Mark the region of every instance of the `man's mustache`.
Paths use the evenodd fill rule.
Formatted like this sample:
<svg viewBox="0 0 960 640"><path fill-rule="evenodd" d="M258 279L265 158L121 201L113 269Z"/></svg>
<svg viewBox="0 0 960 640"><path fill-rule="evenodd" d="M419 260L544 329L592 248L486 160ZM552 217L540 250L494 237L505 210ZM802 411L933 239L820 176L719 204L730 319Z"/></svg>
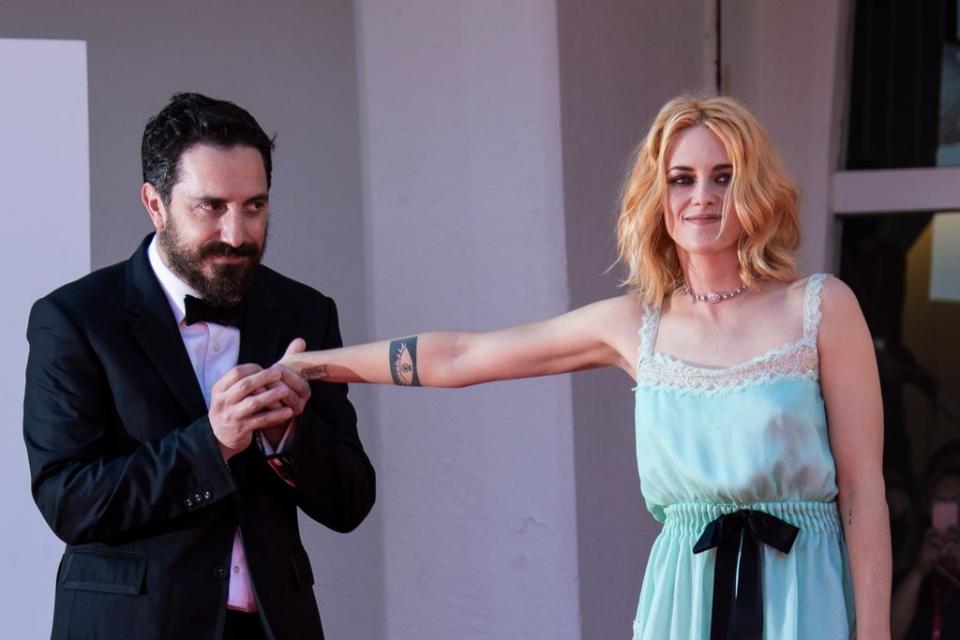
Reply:
<svg viewBox="0 0 960 640"><path fill-rule="evenodd" d="M235 247L225 243L216 242L205 245L201 248L199 254L200 259L213 256L240 257L244 257L257 258L260 254L260 250L258 246L252 243L245 243L239 246Z"/></svg>

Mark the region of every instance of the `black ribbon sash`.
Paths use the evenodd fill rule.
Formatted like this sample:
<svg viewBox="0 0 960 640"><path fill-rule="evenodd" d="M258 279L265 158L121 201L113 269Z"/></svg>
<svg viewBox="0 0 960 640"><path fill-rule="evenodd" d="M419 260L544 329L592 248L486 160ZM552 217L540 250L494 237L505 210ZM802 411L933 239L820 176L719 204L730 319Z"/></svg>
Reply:
<svg viewBox="0 0 960 640"><path fill-rule="evenodd" d="M720 516L708 524L692 550L696 554L717 547L715 568L711 622L711 640L763 640L763 598L760 542L764 543L784 553L789 553L800 529L763 511L745 509Z"/></svg>

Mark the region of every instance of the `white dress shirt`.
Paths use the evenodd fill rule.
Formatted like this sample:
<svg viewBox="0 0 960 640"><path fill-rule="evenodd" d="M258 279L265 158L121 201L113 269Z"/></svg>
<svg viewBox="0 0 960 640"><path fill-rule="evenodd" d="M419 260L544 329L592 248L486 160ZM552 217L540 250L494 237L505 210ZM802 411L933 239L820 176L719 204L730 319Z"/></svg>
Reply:
<svg viewBox="0 0 960 640"><path fill-rule="evenodd" d="M201 321L188 326L185 321L185 295L201 297L195 290L180 279L162 262L155 237L148 248L148 259L166 296L175 319L208 408L210 404L212 388L217 381L232 368L237 365L241 338L240 329ZM249 612L257 611L256 600L240 534L239 527L235 534L232 553L227 607L231 609ZM283 451L292 437L293 428L288 428L275 451ZM267 438L258 438L266 456L275 453Z"/></svg>

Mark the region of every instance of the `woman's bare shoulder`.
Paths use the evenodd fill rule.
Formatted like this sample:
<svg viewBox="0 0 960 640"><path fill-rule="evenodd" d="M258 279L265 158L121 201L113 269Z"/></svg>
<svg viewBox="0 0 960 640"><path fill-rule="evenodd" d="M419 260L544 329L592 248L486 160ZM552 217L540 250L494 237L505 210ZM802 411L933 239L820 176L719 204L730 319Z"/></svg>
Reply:
<svg viewBox="0 0 960 640"><path fill-rule="evenodd" d="M601 341L614 349L624 358L631 359L638 345L639 333L644 318L645 308L639 296L632 293L601 300L582 307L580 311L585 312L583 327Z"/></svg>
<svg viewBox="0 0 960 640"><path fill-rule="evenodd" d="M822 323L826 325L837 324L843 325L855 320L862 322L863 315L859 303L853 290L839 278L828 275L823 281L821 296Z"/></svg>
<svg viewBox="0 0 960 640"><path fill-rule="evenodd" d="M840 279L828 273L814 273L794 280L784 285L783 292L788 298L802 303L810 295L815 296L814 302L819 302L821 308L829 306L848 306L851 302L856 303L856 299L851 289ZM810 284L820 281L818 290L810 290Z"/></svg>
<svg viewBox="0 0 960 640"><path fill-rule="evenodd" d="M642 320L645 310L643 303L637 294L630 292L622 295L604 299L588 304L581 308L582 311L589 314L596 319L606 323L617 324L622 322L635 323Z"/></svg>

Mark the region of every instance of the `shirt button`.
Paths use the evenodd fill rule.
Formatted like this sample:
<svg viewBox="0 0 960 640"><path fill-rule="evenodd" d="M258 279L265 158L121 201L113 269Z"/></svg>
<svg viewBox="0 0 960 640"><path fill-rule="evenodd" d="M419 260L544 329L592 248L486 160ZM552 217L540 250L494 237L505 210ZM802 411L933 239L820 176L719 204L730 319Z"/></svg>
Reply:
<svg viewBox="0 0 960 640"><path fill-rule="evenodd" d="M240 571L240 567L238 566L234 566L233 568L233 572L237 575Z"/></svg>
<svg viewBox="0 0 960 640"><path fill-rule="evenodd" d="M220 344L215 342L213 345L213 349L214 353L219 353L221 350L221 346Z"/></svg>
<svg viewBox="0 0 960 640"><path fill-rule="evenodd" d="M222 567L216 567L213 572L214 577L219 580L223 580L227 578L228 574L227 570Z"/></svg>

